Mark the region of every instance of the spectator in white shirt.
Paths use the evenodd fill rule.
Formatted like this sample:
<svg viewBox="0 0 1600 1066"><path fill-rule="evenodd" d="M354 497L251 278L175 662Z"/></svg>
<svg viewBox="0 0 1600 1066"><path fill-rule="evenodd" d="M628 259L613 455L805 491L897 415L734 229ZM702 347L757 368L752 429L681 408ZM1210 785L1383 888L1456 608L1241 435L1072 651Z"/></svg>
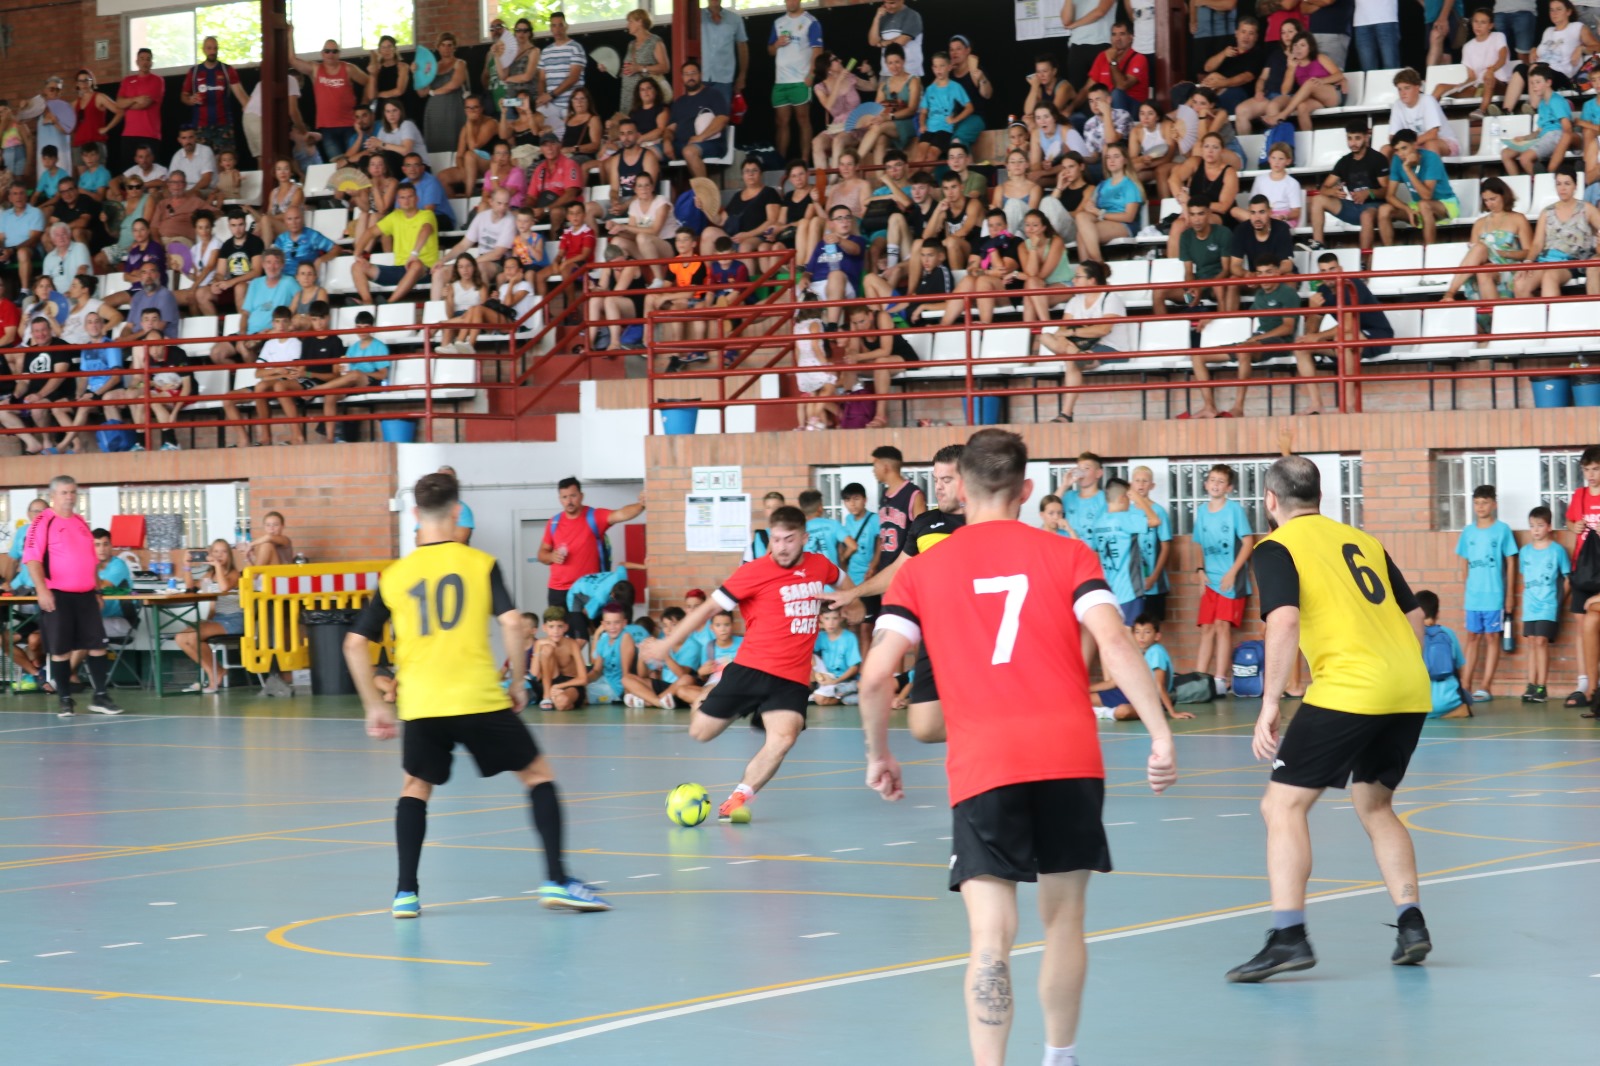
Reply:
<svg viewBox="0 0 1600 1066"><path fill-rule="evenodd" d="M473 219L461 240L452 248L442 251L433 270L432 292L440 298L456 272L452 262L461 255L470 253L477 261L480 276L485 286L491 285L499 270L499 264L510 250L516 235L515 218L509 210L511 191L499 186L491 195L489 210L479 212Z"/></svg>
<svg viewBox="0 0 1600 1066"><path fill-rule="evenodd" d="M185 175L190 192L196 195L204 195L208 192L217 169L216 158L211 148L198 142L198 136L194 126L187 124L180 128L178 139L180 147L173 157L168 172L178 172Z"/></svg>
<svg viewBox="0 0 1600 1066"><path fill-rule="evenodd" d="M301 341L297 338L273 337L262 342L257 357L257 383L250 389L260 397L255 403L251 418L262 419L270 416L270 399L277 398L285 418L298 417L298 404L289 394L300 390L301 368L271 365L298 361L301 355ZM246 438L246 442L261 446L271 444L271 427L266 425L229 427ZM294 316L289 306L277 306L272 313L271 333L288 332ZM305 444L304 426L296 422L289 427L288 443ZM223 400L224 417L229 421L239 421L242 417L238 405L229 400Z"/></svg>

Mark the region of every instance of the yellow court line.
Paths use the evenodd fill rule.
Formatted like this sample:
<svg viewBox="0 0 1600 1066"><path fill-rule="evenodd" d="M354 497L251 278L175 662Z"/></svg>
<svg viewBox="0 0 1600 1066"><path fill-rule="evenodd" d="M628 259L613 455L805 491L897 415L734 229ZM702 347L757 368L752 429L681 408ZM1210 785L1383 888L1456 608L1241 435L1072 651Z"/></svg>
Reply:
<svg viewBox="0 0 1600 1066"><path fill-rule="evenodd" d="M1545 840L1470 833L1432 828L1414 823L1414 818L1418 815L1446 807L1458 807L1463 805L1448 802L1428 805L1407 810L1398 817L1401 823L1407 827L1418 831L1461 838L1530 844L1566 845L1575 848L1594 846L1600 846L1600 841Z"/></svg>
<svg viewBox="0 0 1600 1066"><path fill-rule="evenodd" d="M0 989L61 993L91 996L97 999L130 999L193 1004L393 1018L411 1020L452 1022L485 1025L514 1025L530 1030L550 1027L546 1023L362 1009L230 1000L200 997L192 997L83 988L0 983Z"/></svg>
<svg viewBox="0 0 1600 1066"><path fill-rule="evenodd" d="M323 1059L296 1064L296 1066L324 1066L407 1052L417 1051L446 1046L538 1031L548 1026L535 1025L495 1032L408 1045Z"/></svg>
<svg viewBox="0 0 1600 1066"><path fill-rule="evenodd" d="M324 916L283 925L264 934L268 942L287 949L322 955L372 960L464 966L489 966L486 962L363 954L314 948L295 943L287 939L289 932L311 925L348 918L375 915L384 912L369 910ZM674 895L759 895L818 896L836 898L924 902L935 902L938 897L791 889L665 889L611 892L607 896ZM428 910L487 903L538 902L539 896L519 895L491 899L456 901L428 904Z"/></svg>

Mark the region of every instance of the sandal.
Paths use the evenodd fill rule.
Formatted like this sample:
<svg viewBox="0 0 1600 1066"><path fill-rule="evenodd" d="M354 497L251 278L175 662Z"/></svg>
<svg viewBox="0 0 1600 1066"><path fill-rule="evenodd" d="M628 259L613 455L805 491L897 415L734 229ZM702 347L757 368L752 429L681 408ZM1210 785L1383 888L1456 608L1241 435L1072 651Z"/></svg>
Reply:
<svg viewBox="0 0 1600 1066"><path fill-rule="evenodd" d="M887 427L887 420L881 416L875 415L872 419L867 422L863 428L872 429Z"/></svg>
<svg viewBox="0 0 1600 1066"><path fill-rule="evenodd" d="M1589 697L1581 691L1574 691L1568 696L1564 702L1564 708L1573 709L1587 707L1590 701Z"/></svg>
<svg viewBox="0 0 1600 1066"><path fill-rule="evenodd" d="M1053 424L1072 423L1074 420L1073 415L1065 413L1060 413L1055 417L1049 421Z"/></svg>

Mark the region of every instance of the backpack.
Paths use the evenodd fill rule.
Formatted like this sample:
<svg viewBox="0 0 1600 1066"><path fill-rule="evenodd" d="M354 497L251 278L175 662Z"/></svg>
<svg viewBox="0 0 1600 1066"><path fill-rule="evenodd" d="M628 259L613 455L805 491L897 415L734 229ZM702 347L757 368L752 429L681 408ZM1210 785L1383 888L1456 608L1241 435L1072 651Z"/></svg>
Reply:
<svg viewBox="0 0 1600 1066"><path fill-rule="evenodd" d="M1442 627L1432 626L1425 629L1423 645L1423 658L1430 680L1435 681L1447 680L1455 676L1456 670L1452 642Z"/></svg>
<svg viewBox="0 0 1600 1066"><path fill-rule="evenodd" d="M769 552L769 540L770 534L768 530L764 529L759 529L755 531L753 542L754 551L753 553L756 558L763 556Z"/></svg>
<svg viewBox="0 0 1600 1066"><path fill-rule="evenodd" d="M1173 679L1174 685L1172 697L1175 704L1209 703L1215 699L1215 690L1212 677L1203 671L1176 674Z"/></svg>
<svg viewBox="0 0 1600 1066"><path fill-rule="evenodd" d="M1264 645L1262 641L1243 641L1235 648L1232 667L1233 679L1232 687L1235 696L1245 698L1260 698L1263 694L1263 677Z"/></svg>
<svg viewBox="0 0 1600 1066"><path fill-rule="evenodd" d="M1600 593L1600 535L1592 528L1583 539L1583 543L1574 562L1569 581L1573 589L1584 596L1592 596Z"/></svg>
<svg viewBox="0 0 1600 1066"><path fill-rule="evenodd" d="M674 202L673 214L680 228L689 230L697 235L710 224L708 218L695 201L695 191L691 188L679 193Z"/></svg>
<svg viewBox="0 0 1600 1066"><path fill-rule="evenodd" d="M107 427L96 431L96 442L100 451L106 453L130 451L138 441L138 435L134 430L109 428L122 425L118 420L107 419L104 424Z"/></svg>
<svg viewBox="0 0 1600 1066"><path fill-rule="evenodd" d="M1286 144L1290 150L1291 165L1293 165L1293 153L1295 146L1297 124L1292 121L1281 121L1266 132L1258 160L1258 167L1268 168L1270 151L1276 144Z"/></svg>
<svg viewBox="0 0 1600 1066"><path fill-rule="evenodd" d="M585 517L590 529L596 540L600 565L600 572L607 572L612 569L611 550L608 538L600 533L594 508L588 506L585 510ZM550 527L550 535L553 543L562 515L558 514L552 521Z"/></svg>

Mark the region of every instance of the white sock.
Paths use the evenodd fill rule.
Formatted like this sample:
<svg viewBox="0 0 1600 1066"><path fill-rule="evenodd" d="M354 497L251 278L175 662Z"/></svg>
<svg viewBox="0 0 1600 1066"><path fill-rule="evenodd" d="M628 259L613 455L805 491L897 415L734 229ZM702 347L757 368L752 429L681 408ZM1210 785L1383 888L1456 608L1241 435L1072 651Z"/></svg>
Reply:
<svg viewBox="0 0 1600 1066"><path fill-rule="evenodd" d="M1219 694L1228 691L1228 679L1224 677L1214 676L1213 681L1215 691Z"/></svg>
<svg viewBox="0 0 1600 1066"><path fill-rule="evenodd" d="M1064 1048L1057 1048L1046 1045L1042 1066L1076 1066L1075 1045Z"/></svg>
<svg viewBox="0 0 1600 1066"><path fill-rule="evenodd" d="M741 783L733 790L737 794L743 794L748 799L754 797L755 790L745 783Z"/></svg>
<svg viewBox="0 0 1600 1066"><path fill-rule="evenodd" d="M1589 679L1587 675L1579 675L1576 686L1577 690L1582 691L1587 691Z"/></svg>
<svg viewBox="0 0 1600 1066"><path fill-rule="evenodd" d="M887 262L891 267L899 264L901 257L901 249L898 244L887 244L886 251Z"/></svg>

